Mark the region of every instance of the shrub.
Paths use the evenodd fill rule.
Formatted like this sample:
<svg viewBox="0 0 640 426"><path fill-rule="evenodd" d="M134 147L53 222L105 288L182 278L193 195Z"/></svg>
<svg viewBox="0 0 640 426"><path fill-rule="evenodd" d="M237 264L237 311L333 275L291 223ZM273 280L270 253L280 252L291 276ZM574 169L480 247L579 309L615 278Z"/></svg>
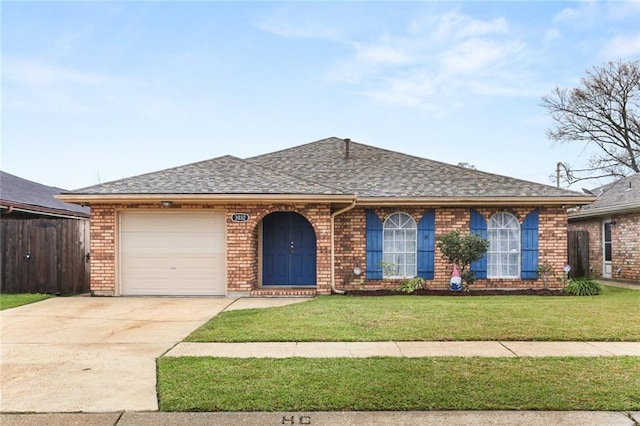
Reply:
<svg viewBox="0 0 640 426"><path fill-rule="evenodd" d="M420 277L414 277L407 280L402 283L398 290L403 292L410 293L422 288L424 288L424 279Z"/></svg>
<svg viewBox="0 0 640 426"><path fill-rule="evenodd" d="M458 231L451 231L449 233L436 237L438 248L441 252L444 259L458 267L461 277L466 284L465 291L475 281L475 277L472 272L466 269L471 263L482 258L487 251L489 245L488 241L475 234L469 234L463 235Z"/></svg>
<svg viewBox="0 0 640 426"><path fill-rule="evenodd" d="M544 262L540 264L539 265L537 269L539 277L541 278L543 282L544 288L548 288L549 287L549 283L551 279L554 275L554 271L552 266L548 262Z"/></svg>
<svg viewBox="0 0 640 426"><path fill-rule="evenodd" d="M581 277L569 281L563 290L564 291L570 294L578 296L591 296L600 294L604 290L603 286L599 283L587 277Z"/></svg>

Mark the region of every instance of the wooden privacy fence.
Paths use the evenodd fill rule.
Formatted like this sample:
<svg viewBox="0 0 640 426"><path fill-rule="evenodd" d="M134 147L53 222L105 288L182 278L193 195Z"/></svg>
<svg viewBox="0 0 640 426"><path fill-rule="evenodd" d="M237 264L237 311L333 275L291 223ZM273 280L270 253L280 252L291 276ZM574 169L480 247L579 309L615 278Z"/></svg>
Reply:
<svg viewBox="0 0 640 426"><path fill-rule="evenodd" d="M80 219L51 218L43 219L11 219L3 218L0 223L1 259L0 293L46 293L59 294L80 293L89 292L89 221Z"/></svg>
<svg viewBox="0 0 640 426"><path fill-rule="evenodd" d="M581 277L589 275L589 236L588 231L568 231L568 262L571 267L570 277Z"/></svg>

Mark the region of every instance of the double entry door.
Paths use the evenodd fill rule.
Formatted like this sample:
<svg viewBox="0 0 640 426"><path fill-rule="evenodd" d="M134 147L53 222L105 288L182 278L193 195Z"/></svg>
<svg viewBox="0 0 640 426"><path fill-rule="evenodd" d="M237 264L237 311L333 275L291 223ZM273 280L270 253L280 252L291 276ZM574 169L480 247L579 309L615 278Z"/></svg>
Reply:
<svg viewBox="0 0 640 426"><path fill-rule="evenodd" d="M296 213L290 212L275 212L263 218L263 236L262 253L263 257L262 284L266 286L311 286L316 285L316 236L313 228L306 218Z"/></svg>

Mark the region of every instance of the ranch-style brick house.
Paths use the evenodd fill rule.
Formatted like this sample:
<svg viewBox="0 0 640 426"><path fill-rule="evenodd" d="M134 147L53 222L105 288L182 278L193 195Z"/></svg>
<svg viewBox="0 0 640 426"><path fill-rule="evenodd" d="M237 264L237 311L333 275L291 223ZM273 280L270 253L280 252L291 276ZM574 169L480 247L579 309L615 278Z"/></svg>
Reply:
<svg viewBox="0 0 640 426"><path fill-rule="evenodd" d="M418 276L425 278L430 288L448 288L452 267L440 256L434 238L452 230L478 233L489 240L491 247L483 259L473 265L479 288L532 288L544 286L537 276L538 263L549 262L559 274L567 258L567 208L593 202L593 197L571 191L460 167L333 137L246 159L227 156L93 186L57 196L62 200L91 206L91 288L93 295L203 295L304 296L358 289L396 288L404 278Z"/></svg>

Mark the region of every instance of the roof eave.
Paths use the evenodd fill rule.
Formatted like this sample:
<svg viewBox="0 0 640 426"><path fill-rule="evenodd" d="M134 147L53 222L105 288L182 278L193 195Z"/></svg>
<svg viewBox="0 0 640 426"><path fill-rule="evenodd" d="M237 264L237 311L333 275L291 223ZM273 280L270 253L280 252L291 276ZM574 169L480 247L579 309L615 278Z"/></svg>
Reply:
<svg viewBox="0 0 640 426"><path fill-rule="evenodd" d="M85 205L123 203L121 204L142 203L159 203L163 201L171 201L177 203L208 204L237 203L290 202L350 202L355 199L355 195L347 194L169 194L76 194L69 193L56 195L55 198L65 202Z"/></svg>
<svg viewBox="0 0 640 426"><path fill-rule="evenodd" d="M584 197L580 196L570 197L531 197L523 196L521 197L358 197L358 204L364 206L405 205L403 206L420 205L445 206L501 206L516 205L520 206L524 205L543 206L555 205L560 206L572 206L588 204L594 201L595 197Z"/></svg>
<svg viewBox="0 0 640 426"><path fill-rule="evenodd" d="M640 211L640 203L630 203L630 204L611 206L590 208L586 210L581 210L570 212L568 214L568 220L575 219L594 217L615 214L622 214L636 211Z"/></svg>
<svg viewBox="0 0 640 426"><path fill-rule="evenodd" d="M4 210L2 214L9 214L12 212L21 212L30 214L63 218L82 219L87 219L91 216L89 213L79 212L68 210L57 209L38 206L34 206L18 203L14 203L3 201L0 205L0 210Z"/></svg>

